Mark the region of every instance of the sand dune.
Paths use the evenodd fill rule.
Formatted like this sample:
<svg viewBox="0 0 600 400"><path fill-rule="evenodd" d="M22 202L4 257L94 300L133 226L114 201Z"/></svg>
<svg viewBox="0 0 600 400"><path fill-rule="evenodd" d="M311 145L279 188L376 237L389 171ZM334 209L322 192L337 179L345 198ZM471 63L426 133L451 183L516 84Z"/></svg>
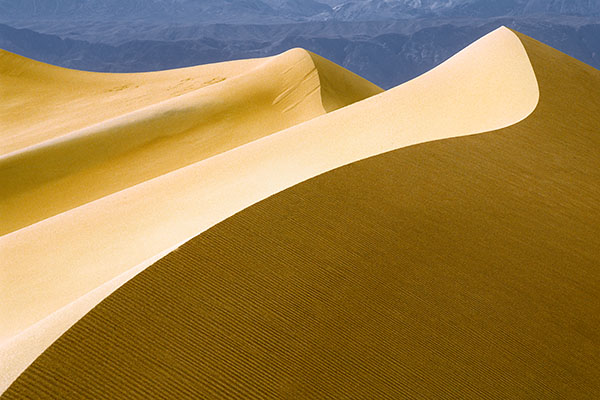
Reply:
<svg viewBox="0 0 600 400"><path fill-rule="evenodd" d="M264 63L265 59L244 60L220 64L212 64L189 68L166 71L137 74L115 74L93 73L62 68L34 61L6 51L0 51L0 79L3 97L0 112L3 128L1 134L1 155L19 150L119 116L168 99L206 87L210 85L239 75Z"/></svg>
<svg viewBox="0 0 600 400"><path fill-rule="evenodd" d="M0 154L11 153L141 109L239 76L270 63L273 73L281 72L286 74L284 80L275 74L271 78L281 85L276 90L279 94L297 83L295 79L300 75L312 84L303 94L307 94L319 84L322 88L323 109L330 111L361 99L380 90L376 86L320 57L300 49L294 49L279 56L261 59L240 60L165 71L142 73L95 73L66 69L34 61L0 49L0 85L3 101L0 105L0 117L3 127L0 137ZM289 96L288 105L302 100L302 93L294 93ZM268 94L269 81L262 83L259 93ZM312 78L318 77L310 72L317 66L320 83Z"/></svg>
<svg viewBox="0 0 600 400"><path fill-rule="evenodd" d="M472 45L435 70L402 86L317 118L101 198L0 237L0 248L4 259L2 269L2 323L3 357L12 359L5 375L5 382L9 382L59 335L103 297L99 295L85 298L86 294L170 249L175 247L237 212L279 191L334 168L383 152L421 142L488 131L517 123L528 116L536 107L539 96L537 81L526 52L518 38L507 29L500 29ZM314 65L326 72L321 80L321 113L356 100L352 94L365 85L316 56L311 56ZM286 90L277 100L289 108ZM62 137L50 144L72 145ZM71 313L69 305L78 300L77 313ZM257 88L270 79L262 77L256 82ZM32 147L47 150L48 141ZM201 90L215 90L227 81ZM108 285L104 296L116 287ZM170 154L167 163L177 163ZM299 51L285 54L291 57ZM268 117L277 119L278 113Z"/></svg>
<svg viewBox="0 0 600 400"><path fill-rule="evenodd" d="M97 306L47 350L5 393L4 398L72 395L76 397L119 396L130 398L182 397L303 398L555 398L597 399L600 394L598 272L600 209L599 134L600 72L526 37L500 29L462 55L471 55L483 43L501 52L497 44L523 43L540 86L512 70L520 80L523 99L504 98L496 91L492 97L502 99L505 111L521 122L485 134L434 141L400 149L330 171L249 207L190 241L138 275ZM203 162L204 169L235 156L248 162L260 147L260 165L275 166L290 182L299 165L317 164L325 170L325 158L340 154L341 146L298 158L295 170L278 159L281 150L301 149L283 140L299 131L321 145L332 145L316 127L336 128L345 114L354 118L338 134L347 134L345 158L367 145L363 137L380 142L367 150L374 152L393 141L388 136L434 139L465 128L462 118L450 125L451 116L437 110L445 125L423 120L406 132L403 120L417 121L396 108L402 95L418 85L418 81ZM472 99L473 134L487 124L508 124L507 115L484 107L492 99ZM431 95L456 116L468 117L467 91L457 91L456 106L445 96ZM452 61L472 79L469 63L459 56ZM418 111L433 109L422 92ZM491 52L472 61L480 66L497 53ZM495 85L509 88L511 72ZM258 180L239 190L244 194L255 190ZM428 123L445 132L436 134L425 128ZM379 121L397 111L402 117ZM489 80L510 67L506 62ZM207 175L227 176L216 168ZM484 90L483 80L472 87ZM452 78L452 68L441 69ZM437 77L433 71L424 81Z"/></svg>
<svg viewBox="0 0 600 400"><path fill-rule="evenodd" d="M98 74L67 70L27 61L18 56L5 53L4 71L11 72L1 76L9 89L7 100L0 111L0 117L10 122L3 138L7 149L21 146L23 141L30 145L0 156L0 208L4 213L0 234L5 234L94 200L207 158L380 92L379 88L336 65L299 48L269 59L234 62L146 74ZM22 106L29 98L38 99L30 90L39 86L58 95L53 104L45 96L41 104ZM64 129L83 127L57 137L57 127ZM141 98L137 110L123 112ZM332 90L328 81L333 81L337 89ZM23 65L21 75L15 64ZM41 81L31 83L32 75ZM77 85L76 96L72 85Z"/></svg>

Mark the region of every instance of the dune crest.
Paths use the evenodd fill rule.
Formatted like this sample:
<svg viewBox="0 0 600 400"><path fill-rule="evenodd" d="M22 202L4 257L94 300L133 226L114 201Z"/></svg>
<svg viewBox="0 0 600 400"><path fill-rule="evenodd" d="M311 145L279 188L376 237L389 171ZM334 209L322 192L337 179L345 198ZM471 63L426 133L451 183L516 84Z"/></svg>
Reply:
<svg viewBox="0 0 600 400"><path fill-rule="evenodd" d="M349 106L235 148L54 216L1 237L0 248L6 264L1 271L5 285L0 301L4 318L0 338L15 344L19 334L49 315L60 329L44 340L28 343L36 349L13 364L9 381L32 361L31 355L41 351L78 318L55 312L98 287L169 248L175 247L239 211L290 186L348 163L405 146L433 140L484 132L515 124L530 115L538 104L539 92L536 78L526 52L517 36L506 28L501 28L470 46L436 69L404 85ZM284 90L272 101L286 110L297 108ZM332 74L321 87L323 93L336 93L334 87L345 80ZM344 103L334 97L322 96L321 106L326 111ZM90 309L98 300L99 296L87 304ZM311 56L318 64L326 61ZM299 80L295 85L304 85L307 80Z"/></svg>
<svg viewBox="0 0 600 400"><path fill-rule="evenodd" d="M332 63L323 62L316 66L310 53L301 49L294 49L277 56L259 61L223 63L220 68L212 65L145 74L117 74L113 76L60 69L31 62L26 74L1 78L16 92L10 93L4 107L0 106L0 115L12 123L2 136L8 148L17 145L16 139L26 138L34 127L37 140L46 139L0 156L0 208L5 216L0 231L0 235L8 233L81 205L207 158L325 113L324 103L330 111L380 92L376 86ZM32 68L43 82L38 86L51 85L58 93L57 104L40 104L41 110L34 114L31 123L23 110L15 110L15 103L33 95L27 90L37 84L27 85L33 74ZM124 83L123 87L136 87L131 90L123 89L113 103L101 105L97 103L108 88ZM55 120L66 120L73 126L90 123L83 128L56 137ZM183 87L164 100L164 93L194 80L204 82L202 87L179 94ZM145 96L140 102L140 108L123 114L119 100L133 102L142 90ZM59 86L72 75L74 81L89 80L81 84L75 97L71 99L72 89ZM343 76L336 90L321 87L321 80L328 82L327 75ZM111 112L117 116L99 122L96 110L100 105L104 114ZM14 74L14 54L4 66ZM61 110L43 121L51 109L61 106ZM42 119L44 126L35 125L35 119ZM173 86L159 87L169 81ZM64 115L73 111L73 119ZM154 103L145 106L153 97ZM15 114L23 119L9 117Z"/></svg>
<svg viewBox="0 0 600 400"><path fill-rule="evenodd" d="M155 398L325 398L596 399L600 396L599 271L600 181L600 72L520 33L539 83L540 99L534 112L523 121L486 134L447 138L405 147L340 167L294 186L245 209L184 244L129 281L82 318L41 355L6 392L6 400L44 396Z"/></svg>

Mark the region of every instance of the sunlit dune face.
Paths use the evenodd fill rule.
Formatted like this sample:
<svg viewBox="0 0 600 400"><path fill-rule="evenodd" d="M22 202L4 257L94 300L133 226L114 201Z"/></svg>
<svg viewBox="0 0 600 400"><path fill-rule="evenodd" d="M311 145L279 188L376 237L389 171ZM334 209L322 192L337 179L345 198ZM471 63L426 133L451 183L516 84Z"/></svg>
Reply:
<svg viewBox="0 0 600 400"><path fill-rule="evenodd" d="M0 118L3 122L3 130L0 136L0 154L7 154L90 126L174 97L198 90L241 74L266 62L262 59L236 61L225 64L215 64L167 71L131 74L92 73L61 68L37 62L3 51L0 54L0 80L4 93L0 109Z"/></svg>
<svg viewBox="0 0 600 400"><path fill-rule="evenodd" d="M240 61L146 74L101 74L67 70L27 61L17 56L4 54L8 64L22 63L23 75L4 77L10 87L9 100L23 101L32 98L40 102L25 109L8 104L1 108L12 125L2 134L7 150L24 144L18 140L31 144L0 157L1 203L6 217L0 230L0 234L6 234L68 210L218 154L325 113L324 102L336 109L382 91L378 87L325 60L319 73L309 52L297 48L270 59ZM342 90L336 93L321 90L320 80L328 75L335 75L335 70L340 70ZM57 95L36 97L30 93L38 84L27 77L38 71L39 85ZM57 131L55 120L72 124ZM109 102L103 105L107 86L111 93ZM77 93L68 86L79 81ZM129 82L114 90L115 83ZM202 85L195 87L192 81L203 81ZM64 130L75 126L83 128L72 131Z"/></svg>
<svg viewBox="0 0 600 400"><path fill-rule="evenodd" d="M143 199L129 191L138 185L168 173L381 92L380 88L330 62L301 49L294 49L275 57L239 61L153 73L133 74L102 74L68 70L39 63L5 52L0 53L0 81L6 92L0 105L0 117L5 128L0 134L0 181L0 208L3 217L0 235L16 231L40 233L38 222L54 217L57 221L89 202L109 200L117 192L117 207ZM115 234L144 235L150 240L136 249L134 259L141 256L138 268L177 246L176 242L155 252L157 243L180 239L182 225L193 226L193 219L186 223L188 210L177 206L163 211L150 199L144 205L157 213L147 218L125 218L124 225L114 224L119 218L112 207L101 206L92 221L86 216L60 225L66 230L83 228L87 233L80 236L83 247L55 258L27 260L29 250L7 260L3 274L3 319L1 336L5 341L0 355L5 361L18 356L28 360L40 350L39 332L43 331L46 338L58 336L65 326L43 323L42 318L88 292L88 301L61 312L64 321L74 321L110 291L132 276L133 267L119 263L109 267L96 252L117 254ZM13 297L20 289L13 285L27 275L32 291L45 299L27 316L21 312L35 303ZM52 287L64 279L61 271L69 276L75 293L52 294L46 290L44 281ZM163 216L175 224L154 233L143 234L145 223L158 224ZM15 340L13 334L32 325L26 336L33 345L26 347L21 340ZM195 177L191 182L209 188L219 177ZM223 200L204 198L204 207L218 219L222 215L209 211ZM8 381L19 363L7 362L1 365L11 371L1 374ZM17 243L8 234L0 241L3 251ZM15 331L6 324L14 317L26 323ZM168 189L169 184L159 191L167 203L175 192ZM55 232L50 236L67 240L68 236ZM167 214L178 209L182 212L179 218ZM79 269L90 261L85 254L90 254L93 265ZM92 290L103 295L94 297ZM47 249L59 247L42 245Z"/></svg>
<svg viewBox="0 0 600 400"><path fill-rule="evenodd" d="M7 216L0 242L0 251L3 255L0 336L5 344L0 356L11 361L4 375L6 385L65 330L108 294L155 259L248 206L310 178L361 159L422 142L475 134L511 126L530 116L538 104L540 90L528 55L517 36L505 28L491 33L428 74L384 93L372 84L315 55L296 49L272 58L146 74L95 74L70 71L3 57L22 64L22 76L4 75L0 78L14 86L24 84L22 92L0 112L16 115L2 140L8 150L0 160L0 175L6 184L2 189L2 214ZM54 96L41 96L25 107L23 99L31 98L38 84ZM63 85L71 74L78 77L73 87Z"/></svg>
<svg viewBox="0 0 600 400"><path fill-rule="evenodd" d="M62 235L77 232L103 242L95 253L117 265L145 244L147 252L196 230L203 232L140 273L75 324L28 368L7 392L7 398L64 395L132 397L347 398L595 398L600 391L597 329L600 323L597 300L600 205L599 134L600 72L530 39L502 28L481 40L438 69L410 83L134 187L4 237L18 243L73 223ZM70 302L67 308L41 321L56 334L72 324L74 314L81 315L102 296L97 290ZM23 369L36 352L32 327L12 337L15 350L20 339L28 354L17 359ZM98 220L118 216L116 226L129 232L108 232ZM58 257L51 243L65 247L59 238L45 241L44 251ZM95 232L77 231L79 220L94 222ZM37 274L31 269L14 281L26 281ZM128 269L123 282L145 265ZM61 287L74 293L74 280ZM101 262L85 273L103 271ZM121 283L112 281L106 293Z"/></svg>

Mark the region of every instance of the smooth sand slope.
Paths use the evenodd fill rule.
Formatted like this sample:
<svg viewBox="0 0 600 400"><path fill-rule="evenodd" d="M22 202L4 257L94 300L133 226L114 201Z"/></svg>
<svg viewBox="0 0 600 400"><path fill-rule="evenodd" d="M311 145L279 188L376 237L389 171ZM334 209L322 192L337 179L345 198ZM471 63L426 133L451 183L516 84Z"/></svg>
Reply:
<svg viewBox="0 0 600 400"><path fill-rule="evenodd" d="M600 72L523 36L540 87L540 102L534 113L519 124L486 134L436 141L408 147L346 166L300 184L248 208L203 233L132 279L90 312L37 359L4 394L5 399L57 397L72 398L396 398L597 399L600 395L600 271L598 267L600 212ZM366 133L376 137L378 126Z"/></svg>
<svg viewBox="0 0 600 400"><path fill-rule="evenodd" d="M7 233L177 169L381 92L378 87L330 62L301 49L295 49L275 57L259 60L240 61L145 74L100 74L63 69L31 61L10 53L0 53L0 83L7 93L0 104L0 118L8 128L1 133L0 148L13 151L0 156L0 209L3 215L0 234ZM138 102L136 110L129 110Z"/></svg>
<svg viewBox="0 0 600 400"><path fill-rule="evenodd" d="M539 95L536 79L526 52L518 38L507 29L499 29L466 49L438 68L407 84L347 107L95 201L1 237L0 250L3 254L1 302L2 312L0 356L5 360L3 375L6 385L64 331L103 297L154 258L163 254L226 218L256 202L295 184L344 164L387 151L424 141L483 132L513 124L528 116L536 107ZM336 74L327 81L332 92L338 78Z"/></svg>

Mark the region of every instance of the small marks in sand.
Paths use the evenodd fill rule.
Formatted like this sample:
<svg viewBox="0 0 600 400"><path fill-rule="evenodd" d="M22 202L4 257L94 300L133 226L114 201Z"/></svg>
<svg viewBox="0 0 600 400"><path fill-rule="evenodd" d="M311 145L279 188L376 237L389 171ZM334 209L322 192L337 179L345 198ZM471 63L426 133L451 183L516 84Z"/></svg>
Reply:
<svg viewBox="0 0 600 400"><path fill-rule="evenodd" d="M129 88L131 86L129 85L122 85L120 86L114 87L108 90L108 92L117 92L125 90ZM138 87L140 86L136 86L136 88Z"/></svg>
<svg viewBox="0 0 600 400"><path fill-rule="evenodd" d="M210 85L218 83L226 80L226 78L224 77L215 77L210 80L204 82L204 85Z"/></svg>
<svg viewBox="0 0 600 400"><path fill-rule="evenodd" d="M200 83L195 79L197 78L189 77L188 78L182 79L176 85L171 88L175 95L180 95L199 89L224 81L227 78L223 77L215 77L209 80Z"/></svg>

